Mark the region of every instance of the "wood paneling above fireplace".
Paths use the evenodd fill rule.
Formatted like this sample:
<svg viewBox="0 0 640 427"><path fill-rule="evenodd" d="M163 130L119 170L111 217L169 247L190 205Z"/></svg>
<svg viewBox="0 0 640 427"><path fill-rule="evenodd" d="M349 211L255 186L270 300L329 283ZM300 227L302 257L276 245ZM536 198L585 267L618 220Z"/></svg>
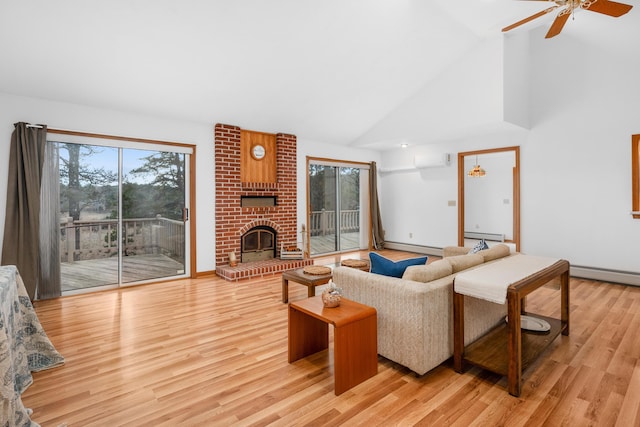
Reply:
<svg viewBox="0 0 640 427"><path fill-rule="evenodd" d="M241 153L241 181L245 183L277 183L276 135L272 134L245 130L241 130L241 144L240 149ZM257 156L258 150L263 153L263 157Z"/></svg>

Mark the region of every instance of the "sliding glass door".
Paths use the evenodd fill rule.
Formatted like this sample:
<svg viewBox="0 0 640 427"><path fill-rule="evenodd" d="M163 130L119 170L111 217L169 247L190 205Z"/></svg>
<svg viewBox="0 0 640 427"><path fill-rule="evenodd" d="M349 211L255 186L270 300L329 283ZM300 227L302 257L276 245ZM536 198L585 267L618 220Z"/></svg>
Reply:
<svg viewBox="0 0 640 427"><path fill-rule="evenodd" d="M188 274L189 246L188 220L189 194L188 184L189 150L160 145L136 144L65 136L49 135L49 141L57 150L59 158L59 178L60 201L59 205L61 286L63 294L105 287L111 287L172 277L183 277Z"/></svg>
<svg viewBox="0 0 640 427"><path fill-rule="evenodd" d="M121 228L122 244L122 269L121 282L125 283L183 275L186 269L185 254L187 211L185 184L186 154L182 153L126 149L122 153L122 196Z"/></svg>
<svg viewBox="0 0 640 427"><path fill-rule="evenodd" d="M318 161L311 160L309 164L309 199L310 213L309 218L310 254L315 255L331 253L352 251L367 247L368 243L367 225L368 221L368 200L367 196L368 174L363 172L364 166Z"/></svg>
<svg viewBox="0 0 640 427"><path fill-rule="evenodd" d="M62 292L118 284L119 259L118 228L118 148L91 145L48 141L56 146L59 158L59 173L60 203L59 209L60 239L60 267Z"/></svg>

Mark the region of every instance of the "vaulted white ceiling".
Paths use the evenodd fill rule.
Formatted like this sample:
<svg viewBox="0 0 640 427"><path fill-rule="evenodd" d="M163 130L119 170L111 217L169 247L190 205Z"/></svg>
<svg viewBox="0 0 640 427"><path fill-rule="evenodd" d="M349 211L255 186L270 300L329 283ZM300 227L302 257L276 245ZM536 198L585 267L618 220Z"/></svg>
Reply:
<svg viewBox="0 0 640 427"><path fill-rule="evenodd" d="M501 28L548 6L547 2L503 0L116 0L102 1L70 0L8 0L0 3L0 92L205 123L231 123L245 128L271 132L286 131L307 139L330 143L368 145L361 138L452 64L487 39L499 35ZM590 30L582 29L579 22L568 22L565 32L577 32L597 43L600 38L591 35L606 33L613 25L640 28L640 4L636 6L619 24L611 18L582 12ZM515 31L526 31L537 25L548 25L554 17L548 16Z"/></svg>

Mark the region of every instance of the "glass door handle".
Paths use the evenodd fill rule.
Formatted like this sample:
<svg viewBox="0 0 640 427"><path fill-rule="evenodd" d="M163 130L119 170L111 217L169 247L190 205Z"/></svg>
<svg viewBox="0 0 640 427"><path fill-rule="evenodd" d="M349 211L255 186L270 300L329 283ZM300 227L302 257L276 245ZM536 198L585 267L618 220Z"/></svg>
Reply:
<svg viewBox="0 0 640 427"><path fill-rule="evenodd" d="M187 222L189 218L189 209L185 207L182 210L182 218L183 222Z"/></svg>

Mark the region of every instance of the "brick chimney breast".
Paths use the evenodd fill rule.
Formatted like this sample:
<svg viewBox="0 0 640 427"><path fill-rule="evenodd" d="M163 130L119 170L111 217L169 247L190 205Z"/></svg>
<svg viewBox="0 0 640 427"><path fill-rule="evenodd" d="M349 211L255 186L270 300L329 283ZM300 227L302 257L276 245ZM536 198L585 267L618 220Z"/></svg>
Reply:
<svg viewBox="0 0 640 427"><path fill-rule="evenodd" d="M276 183L241 182L241 131L240 127L224 124L216 124L214 131L215 155L215 194L216 206L215 210L216 220L215 234L216 242L216 268L229 265L229 253L233 251L239 259L241 248L241 236L255 226L268 226L277 232L277 244L275 256L279 256L281 243L287 246L297 245L301 237L297 231L297 139L295 135L280 133L276 134ZM275 206L241 206L241 197L264 197L275 198Z"/></svg>

